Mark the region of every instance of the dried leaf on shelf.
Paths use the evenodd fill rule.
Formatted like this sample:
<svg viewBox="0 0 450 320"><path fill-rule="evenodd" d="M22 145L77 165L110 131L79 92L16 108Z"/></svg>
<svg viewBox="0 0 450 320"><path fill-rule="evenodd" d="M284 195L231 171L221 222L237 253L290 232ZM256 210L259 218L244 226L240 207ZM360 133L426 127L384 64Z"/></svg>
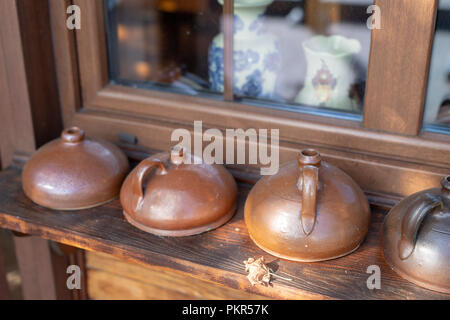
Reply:
<svg viewBox="0 0 450 320"><path fill-rule="evenodd" d="M246 261L244 261L245 267L245 271L248 272L248 279L252 285L259 284L266 286L270 284L271 277L271 273L269 268L265 265L264 260L264 256L256 260L254 258L250 258Z"/></svg>

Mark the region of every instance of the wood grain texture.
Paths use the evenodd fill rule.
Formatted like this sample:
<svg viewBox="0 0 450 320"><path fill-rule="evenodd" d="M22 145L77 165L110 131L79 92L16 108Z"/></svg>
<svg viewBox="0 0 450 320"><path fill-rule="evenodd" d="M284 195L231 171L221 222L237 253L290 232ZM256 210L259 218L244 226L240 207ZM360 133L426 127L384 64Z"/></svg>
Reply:
<svg viewBox="0 0 450 320"><path fill-rule="evenodd" d="M105 254L90 252L86 252L88 288L90 299L229 299L233 300L240 299L263 299L266 297L250 294L243 291L228 288L191 277L149 266L142 266L137 264L124 261Z"/></svg>
<svg viewBox="0 0 450 320"><path fill-rule="evenodd" d="M381 30L373 29L372 34L370 60L367 81L363 127L408 135L417 135L421 129L424 104L428 79L429 64L435 28L435 20L438 0L424 0L420 1L402 0L376 0L375 4L379 6L381 11Z"/></svg>
<svg viewBox="0 0 450 320"><path fill-rule="evenodd" d="M145 265L152 265L163 270L169 270L234 289L278 299L449 299L450 297L418 287L400 278L384 262L380 245L380 233L384 212L374 211L372 215L372 224L367 238L358 251L344 258L318 263L297 263L276 259L260 250L249 238L243 219L243 204L249 188L244 185L239 186L241 194L238 213L229 223L218 229L204 234L183 238L168 238L152 236L129 225L124 219L119 202L115 200L103 206L78 212L60 212L45 209L34 204L23 195L20 180L20 168L12 167L0 173L0 227L38 236L89 250L111 254L124 260ZM251 286L244 271L243 261L250 257L264 256L278 275L293 280L274 279L272 287ZM366 282L369 275L366 271L369 265L378 265L381 269L381 290L372 291L367 288Z"/></svg>

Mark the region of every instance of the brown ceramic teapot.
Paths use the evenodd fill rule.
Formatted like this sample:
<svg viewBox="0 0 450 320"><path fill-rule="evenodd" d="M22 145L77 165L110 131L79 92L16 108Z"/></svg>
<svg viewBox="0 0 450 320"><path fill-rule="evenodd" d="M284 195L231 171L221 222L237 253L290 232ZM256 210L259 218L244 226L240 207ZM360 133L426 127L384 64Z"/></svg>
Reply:
<svg viewBox="0 0 450 320"><path fill-rule="evenodd" d="M153 234L165 236L186 236L201 233L218 227L227 222L234 214L236 210L237 186L231 174L221 165L208 165L193 155L186 153L182 148L178 148L169 153L162 153L151 157L141 162L129 175L122 186L120 199L126 219L137 228ZM191 161L186 161L189 157Z"/></svg>
<svg viewBox="0 0 450 320"><path fill-rule="evenodd" d="M310 149L301 151L297 160L289 163L282 167L276 175L263 177L252 189L245 204L245 221L252 239L260 248L273 255L290 260L308 262L326 260L340 257L348 254L357 249L368 232L370 217L370 212L368 202L360 188L346 173L322 160L318 152Z"/></svg>
<svg viewBox="0 0 450 320"><path fill-rule="evenodd" d="M24 167L22 175L22 184L25 194L37 204L53 209L62 210L75 210L93 207L109 201L118 196L123 181L129 169L128 161L124 153L116 146L108 142L91 138L86 138L83 130L77 127L73 127L63 131L61 137L42 146L30 159Z"/></svg>
<svg viewBox="0 0 450 320"><path fill-rule="evenodd" d="M418 285L429 289L446 293L450 293L450 176L446 176L441 182L442 188L435 188L416 193L400 201L389 213L385 219L383 231L383 244L385 260L400 276Z"/></svg>

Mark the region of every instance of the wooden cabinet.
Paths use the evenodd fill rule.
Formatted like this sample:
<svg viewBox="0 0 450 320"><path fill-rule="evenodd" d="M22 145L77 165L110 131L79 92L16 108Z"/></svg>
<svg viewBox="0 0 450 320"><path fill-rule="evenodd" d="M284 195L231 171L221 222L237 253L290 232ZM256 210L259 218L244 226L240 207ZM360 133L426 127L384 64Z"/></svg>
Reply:
<svg viewBox="0 0 450 320"><path fill-rule="evenodd" d="M371 30L364 108L362 114L324 113L310 109L292 109L288 103L263 102L241 97L234 92L234 41L233 0L226 0L218 15L225 18L222 25L224 40L224 91L211 96L179 94L168 90L158 90L147 82L142 86L127 85L111 81L110 50L106 35L108 30L107 11L102 0L1 0L0 5L0 94L3 98L0 111L0 144L2 167L14 166L0 174L0 227L34 235L86 249L113 255L123 260L93 253L87 255L88 288L92 299L128 297L143 298L257 298L262 296L272 298L437 298L444 297L416 287L398 278L383 262L379 242L381 222L387 209L402 197L420 190L438 186L442 176L450 173L450 136L446 129L430 130L422 123L438 7L438 0L374 0L381 10L382 28ZM77 125L84 128L88 135L97 136L120 145L133 162L139 161L155 151L166 150L172 145L171 134L177 127L193 131L196 120L202 120L204 129L215 128L224 131L228 128L280 129L280 164L293 159L299 149L310 147L318 149L326 160L342 169L356 180L366 193L375 209L371 232L362 248L349 257L316 265L280 262L280 270L293 281L277 280L273 288L251 287L245 277L242 261L252 256L265 255L249 240L241 215L222 228L205 236L213 245L199 237L188 241L163 240L163 253L158 239L139 233L123 221L118 201L79 216L56 214L35 206L22 196L20 185L20 166L36 148L59 135L63 127ZM216 2L204 0L194 7L179 1L152 1L147 4L166 14L174 10L183 16L208 11L214 2L215 9L220 8ZM381 265L386 275L383 292L370 292L365 289L366 269L369 262ZM194 61L207 60L207 46L213 31L198 43L176 49ZM240 184L253 183L259 178L257 167L244 165L228 166ZM82 25L80 31L66 28L67 7L72 4L81 7ZM113 220L111 227L116 234L109 234L102 230L105 224L93 224L89 229L83 217L93 213L105 221ZM348 15L335 2L324 9L329 21L339 21ZM318 30L323 30L322 22L312 19L319 1L311 0L305 8L306 20ZM149 56L160 51L161 42L147 44ZM202 252L191 255L192 245L202 245ZM131 264L136 262L152 266L147 268ZM366 1L355 1L364 9ZM169 37L164 46L174 45ZM123 136L133 138L124 144ZM115 286L108 283L109 278L114 279ZM146 34L139 34L138 39L145 39ZM194 52L197 47L203 47L200 53ZM206 75L206 66L199 73ZM214 21L218 29L221 21ZM184 289L174 288L175 283Z"/></svg>

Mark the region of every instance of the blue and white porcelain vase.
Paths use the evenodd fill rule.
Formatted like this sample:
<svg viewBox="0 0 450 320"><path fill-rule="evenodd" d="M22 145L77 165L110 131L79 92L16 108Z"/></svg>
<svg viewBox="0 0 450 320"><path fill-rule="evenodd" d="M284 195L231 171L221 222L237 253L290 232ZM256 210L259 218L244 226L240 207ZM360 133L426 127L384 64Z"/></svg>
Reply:
<svg viewBox="0 0 450 320"><path fill-rule="evenodd" d="M280 58L280 54L275 36L265 31L262 23L264 11L274 0L236 0L234 3L235 12L234 19L234 93L237 95L258 98L271 99L275 99L275 88L279 69L281 63ZM223 92L224 88L224 67L223 56L224 38L222 32L214 38L209 51L209 79L211 90ZM223 5L223 0L218 0L219 3Z"/></svg>

